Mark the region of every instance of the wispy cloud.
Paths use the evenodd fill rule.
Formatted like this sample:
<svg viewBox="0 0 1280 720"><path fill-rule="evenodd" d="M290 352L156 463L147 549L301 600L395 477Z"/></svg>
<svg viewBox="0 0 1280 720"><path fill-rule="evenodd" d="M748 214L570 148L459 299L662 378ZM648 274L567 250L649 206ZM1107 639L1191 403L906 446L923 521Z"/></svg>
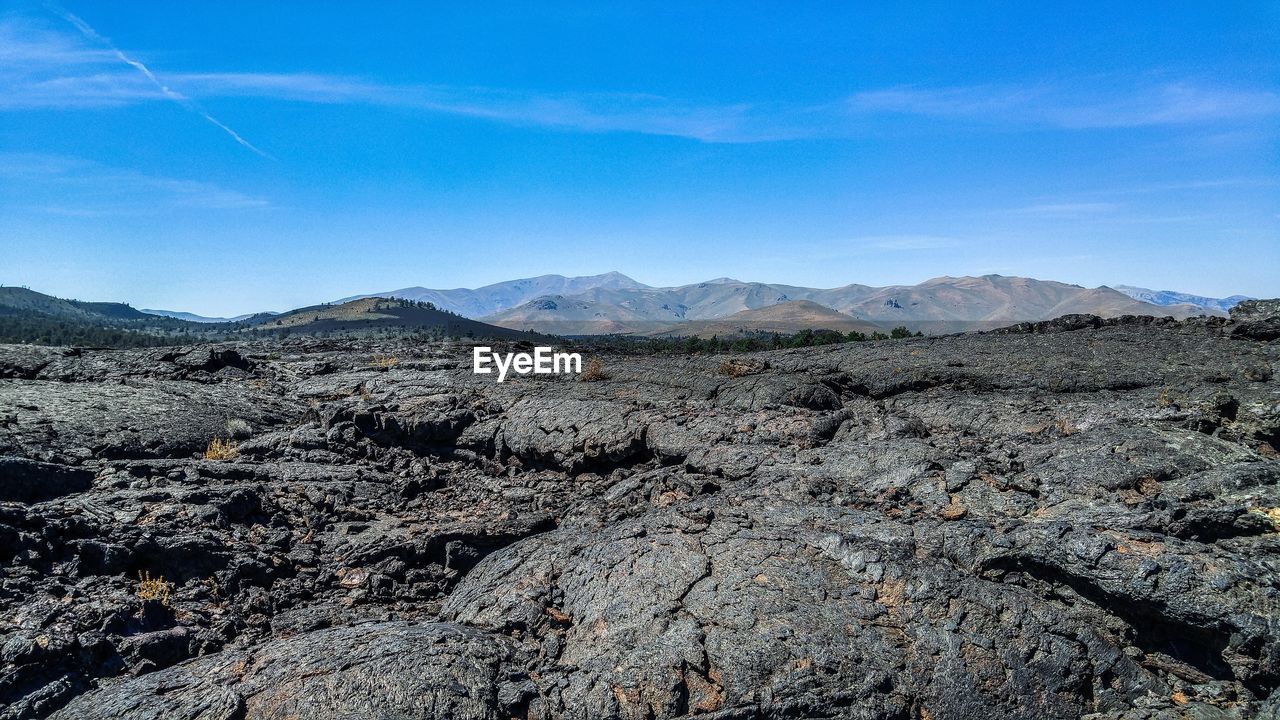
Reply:
<svg viewBox="0 0 1280 720"><path fill-rule="evenodd" d="M641 93L548 93L529 90L426 84L386 84L362 78L310 73L216 72L160 72L113 45L74 15L63 15L81 33L79 37L13 18L0 21L0 110L109 107L166 100L184 105L249 149L262 152L202 108L195 98L236 97L320 104L355 104L416 109L422 112L470 117L508 124L568 129L584 132L629 132L682 137L706 142L741 143L819 137L850 137L889 117L908 115L944 122L979 123L1000 128L1046 127L1069 130L1238 122L1280 115L1280 93L1270 89L1204 82L1055 82L932 88L909 86L861 91L823 103L729 103L685 100Z"/></svg>
<svg viewBox="0 0 1280 720"><path fill-rule="evenodd" d="M355 78L305 74L205 73L182 76L183 84L211 95L254 97L325 104L360 104L418 109L427 112L471 117L507 123L573 129L589 132L619 131L684 137L710 142L755 142L815 135L816 129L794 109L753 104L699 104L643 93L566 93L552 94L495 88L416 84L396 85L377 84Z"/></svg>
<svg viewBox="0 0 1280 720"><path fill-rule="evenodd" d="M1051 221L1055 223L1069 223L1074 227L1111 227L1160 224L1188 224L1221 219L1219 215L1211 213L1179 213L1143 212L1141 206L1135 207L1127 203L1111 202L1085 202L1064 201L1037 204L1021 207L993 211L997 215L1031 221Z"/></svg>
<svg viewBox="0 0 1280 720"><path fill-rule="evenodd" d="M803 110L747 104L712 104L688 102L644 93L544 93L507 89L420 84L384 84L357 78L307 73L153 72L149 66L118 50L104 52L32 23L12 20L0 21L0 110L108 108L167 99L194 111L250 149L261 152L202 108L194 98L240 97L324 104L351 104L418 109L424 112L471 117L505 123L571 129L589 132L628 132L686 137L708 142L753 142L810 136L817 132ZM86 40L108 42L69 16ZM117 67L122 63L133 71L127 73Z"/></svg>
<svg viewBox="0 0 1280 720"><path fill-rule="evenodd" d="M267 208L271 205L267 200L207 182L150 175L104 165L76 157L27 153L0 153L0 187L22 187L22 193L6 192L0 207L50 214L86 216L150 214L170 209L243 210Z"/></svg>
<svg viewBox="0 0 1280 720"><path fill-rule="evenodd" d="M0 67L13 71L24 68L30 72L44 67L69 68L76 66L96 65L110 62L114 56L110 51L85 47L77 37L64 33L56 32L36 24L12 18L0 21Z"/></svg>
<svg viewBox="0 0 1280 720"><path fill-rule="evenodd" d="M1190 191L1199 193L1208 190L1268 187L1280 184L1280 180L1272 178L1250 177L1184 180L1141 184L1125 187L1088 191L1084 194L1101 195L1141 195L1186 192Z"/></svg>
<svg viewBox="0 0 1280 720"><path fill-rule="evenodd" d="M1000 124L1044 125L1066 129L1096 129L1188 124L1280 115L1280 94L1272 90L1242 87L1214 87L1187 81L1151 85L1135 84L1125 87L1095 87L1090 84L1080 84L1075 88L1045 83L1022 86L981 86L938 88L904 87L856 93L848 99L848 107L855 113L899 113Z"/></svg>
<svg viewBox="0 0 1280 720"><path fill-rule="evenodd" d="M50 3L50 10L72 25L87 40L106 49L111 57L137 71L160 96L173 102L198 115L222 131L243 147L263 157L271 157L249 142L234 130L215 117L193 100L172 89L158 78L147 65L123 52L80 17ZM22 43L13 55L0 55L7 62L21 62L25 59L40 63L52 62L56 68L61 57L75 65L102 61L102 56L91 48L70 47L61 39L45 37L42 43ZM119 92L122 88L114 85L112 76L99 74L87 78L99 87L98 97L113 97L122 103L128 96ZM68 89L63 77L35 85L43 97L50 98L49 92L66 94Z"/></svg>
<svg viewBox="0 0 1280 720"><path fill-rule="evenodd" d="M1120 209L1120 204L1107 202L1065 202L1061 203L1049 203L1032 205L1008 210L1007 214L1022 216L1052 218L1058 219L1065 218L1090 217L1112 213Z"/></svg>

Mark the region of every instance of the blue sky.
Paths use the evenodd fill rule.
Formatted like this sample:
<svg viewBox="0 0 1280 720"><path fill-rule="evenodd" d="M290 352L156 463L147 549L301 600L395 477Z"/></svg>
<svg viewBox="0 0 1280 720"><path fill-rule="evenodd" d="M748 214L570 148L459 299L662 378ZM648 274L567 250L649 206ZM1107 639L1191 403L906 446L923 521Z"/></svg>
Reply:
<svg viewBox="0 0 1280 720"><path fill-rule="evenodd" d="M934 276L997 272L1093 285L1125 283L1208 294L1280 294L1280 3L1083 3L1051 10L1040 3L878 3L529 3L480 9L470 4L74 2L0 2L0 281L65 296L224 315L288 307L410 285L455 288L544 273L585 274L617 269L651 285L681 284L721 276L813 286L914 283Z"/></svg>

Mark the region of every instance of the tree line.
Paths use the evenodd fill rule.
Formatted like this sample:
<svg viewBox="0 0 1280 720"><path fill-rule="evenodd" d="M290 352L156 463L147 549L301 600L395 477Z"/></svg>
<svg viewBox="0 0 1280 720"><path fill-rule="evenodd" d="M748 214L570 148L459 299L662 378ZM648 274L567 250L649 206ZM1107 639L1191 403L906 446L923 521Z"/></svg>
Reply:
<svg viewBox="0 0 1280 720"><path fill-rule="evenodd" d="M747 352L821 346L845 343L903 339L913 337L924 337L922 332L912 332L904 326L899 326L886 333L878 332L866 333L855 331L845 333L824 329L804 329L792 334L766 333L704 338L697 337L639 338L632 336L608 336L575 339L568 344L574 347L628 354L677 354Z"/></svg>

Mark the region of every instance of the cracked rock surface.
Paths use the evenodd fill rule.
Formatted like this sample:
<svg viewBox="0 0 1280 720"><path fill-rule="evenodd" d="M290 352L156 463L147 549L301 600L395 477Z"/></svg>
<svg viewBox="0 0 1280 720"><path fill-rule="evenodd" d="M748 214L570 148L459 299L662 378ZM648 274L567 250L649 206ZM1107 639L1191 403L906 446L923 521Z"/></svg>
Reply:
<svg viewBox="0 0 1280 720"><path fill-rule="evenodd" d="M799 718L1248 718L1280 715L1280 394L1275 307L1255 302L1229 320L1069 317L981 334L840 345L737 356L732 376L720 373L726 357L600 357L609 379L587 383L569 377L472 375L469 345L320 339L126 351L0 346L0 718ZM216 437L232 450L202 456Z"/></svg>

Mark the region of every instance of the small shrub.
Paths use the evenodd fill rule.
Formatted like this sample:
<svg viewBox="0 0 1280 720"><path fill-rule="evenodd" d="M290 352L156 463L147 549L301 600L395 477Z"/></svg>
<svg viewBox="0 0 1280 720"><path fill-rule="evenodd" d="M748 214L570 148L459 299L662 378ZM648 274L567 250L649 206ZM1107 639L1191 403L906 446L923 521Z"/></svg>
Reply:
<svg viewBox="0 0 1280 720"><path fill-rule="evenodd" d="M1064 436L1070 436L1076 434L1078 431L1078 427L1068 418L1059 417L1055 422L1055 427L1059 435Z"/></svg>
<svg viewBox="0 0 1280 720"><path fill-rule="evenodd" d="M895 339L903 339L911 337L915 335L904 326L899 326L892 329L890 333L890 338Z"/></svg>
<svg viewBox="0 0 1280 720"><path fill-rule="evenodd" d="M136 593L137 597L144 601L158 601L165 606L169 606L169 596L172 589L172 583L166 582L163 577L151 578L148 571L139 571L139 586Z"/></svg>
<svg viewBox="0 0 1280 720"><path fill-rule="evenodd" d="M605 370L603 365L599 359L595 358L591 358L588 362L579 376L580 381L585 382L595 382L609 379L609 375Z"/></svg>
<svg viewBox="0 0 1280 720"><path fill-rule="evenodd" d="M235 443L228 439L218 438L214 438L209 444L203 455L204 460L224 461L233 459L239 454Z"/></svg>
<svg viewBox="0 0 1280 720"><path fill-rule="evenodd" d="M229 438L234 439L246 439L252 436L253 432L252 426L245 420L238 418L229 418L226 423L226 428Z"/></svg>
<svg viewBox="0 0 1280 720"><path fill-rule="evenodd" d="M1250 365L1244 369L1242 374L1246 380L1254 382L1265 382L1270 380L1273 376L1273 372L1268 364Z"/></svg>
<svg viewBox="0 0 1280 720"><path fill-rule="evenodd" d="M761 363L752 361L735 359L732 359L722 362L718 369L718 373L732 378L742 377L760 372L763 368Z"/></svg>
<svg viewBox="0 0 1280 720"><path fill-rule="evenodd" d="M394 356L389 356L375 355L372 361L372 365L380 369L388 369L398 364L398 358Z"/></svg>

